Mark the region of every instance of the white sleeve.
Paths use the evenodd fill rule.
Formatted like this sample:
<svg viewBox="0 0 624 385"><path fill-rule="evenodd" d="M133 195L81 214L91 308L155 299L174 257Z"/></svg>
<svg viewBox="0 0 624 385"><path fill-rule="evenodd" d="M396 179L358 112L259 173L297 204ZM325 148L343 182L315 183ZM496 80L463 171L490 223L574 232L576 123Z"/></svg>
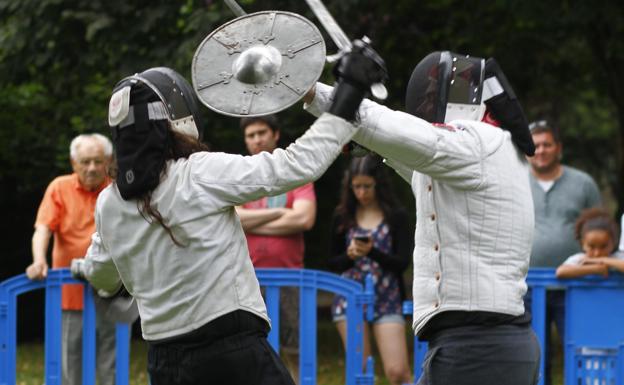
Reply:
<svg viewBox="0 0 624 385"><path fill-rule="evenodd" d="M436 127L426 121L404 112L393 110L365 98L359 107L359 130L353 137L354 141L387 159L392 159L395 165L401 163L401 176L405 176L406 170L411 169L462 188L475 188L481 184L483 179L482 160L487 154L486 147L491 147L490 143L482 143L483 139L472 130L449 130ZM303 107L313 115L327 110L331 102L332 87L317 82L315 90L315 98ZM501 141L502 133L494 134L496 141Z"/></svg>
<svg viewBox="0 0 624 385"><path fill-rule="evenodd" d="M358 129L344 119L328 114L323 114L306 133L285 149L276 149L271 153L265 152L252 156L244 156L221 153L205 153L193 158L192 179L203 189L210 192L211 196L221 201L220 205L227 206L237 205L269 195L277 195L318 179L338 156L343 147Z"/></svg>
<svg viewBox="0 0 624 385"><path fill-rule="evenodd" d="M409 184L411 185L412 178L414 171L404 164L398 161L389 158L385 158L384 163L390 167L395 170L398 175Z"/></svg>
<svg viewBox="0 0 624 385"><path fill-rule="evenodd" d="M485 152L481 137L473 130L459 128L452 130L436 127L426 121L406 113L392 110L369 100L364 100L359 110L361 122L359 131L353 137L354 141L386 158L391 158L418 172L428 175L435 179L460 185L465 188L475 187L480 184L483 177L482 168L482 161L485 156Z"/></svg>
<svg viewBox="0 0 624 385"><path fill-rule="evenodd" d="M332 101L331 96L333 92L333 87L327 85L322 83L317 82L315 86L315 94L314 98L311 103L304 103L304 109L313 115L318 117L324 112L328 110L331 102Z"/></svg>
<svg viewBox="0 0 624 385"><path fill-rule="evenodd" d="M84 264L84 271L85 277L93 287L111 294L115 293L121 288L122 284L118 271L102 240L97 229L91 238L91 243L86 253ZM99 219L98 211L96 208L96 230L98 227Z"/></svg>

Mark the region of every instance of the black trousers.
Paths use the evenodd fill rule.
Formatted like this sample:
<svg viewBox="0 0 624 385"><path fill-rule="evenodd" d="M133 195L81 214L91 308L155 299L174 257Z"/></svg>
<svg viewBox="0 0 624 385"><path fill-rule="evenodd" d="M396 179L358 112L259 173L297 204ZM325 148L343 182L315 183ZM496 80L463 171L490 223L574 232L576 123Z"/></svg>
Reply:
<svg viewBox="0 0 624 385"><path fill-rule="evenodd" d="M538 341L532 329L527 325L503 325L491 326L471 325L444 329L433 335L429 342L429 349L423 364L423 374L417 384L422 385L533 385L538 382L540 350Z"/></svg>
<svg viewBox="0 0 624 385"><path fill-rule="evenodd" d="M149 343L148 360L148 369L151 385L186 385L209 384L221 385L225 384L242 385L256 384L261 385L294 385L293 380L279 357L267 342L268 324L262 319L248 312L242 311L235 311L210 322L196 331L180 337Z"/></svg>

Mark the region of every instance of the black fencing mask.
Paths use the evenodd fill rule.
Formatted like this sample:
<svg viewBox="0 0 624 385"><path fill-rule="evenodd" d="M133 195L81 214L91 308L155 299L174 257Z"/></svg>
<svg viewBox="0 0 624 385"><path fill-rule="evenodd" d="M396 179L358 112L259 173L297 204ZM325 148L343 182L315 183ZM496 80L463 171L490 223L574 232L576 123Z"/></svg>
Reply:
<svg viewBox="0 0 624 385"><path fill-rule="evenodd" d="M428 54L415 68L408 83L406 95L406 111L411 114L433 123L444 123L457 119L479 120L483 115L481 100L484 60L480 58L460 55L446 51L439 51Z"/></svg>
<svg viewBox="0 0 624 385"><path fill-rule="evenodd" d="M511 86L495 60L491 58L486 61L482 58L458 54L447 51L436 51L428 55L417 64L410 78L406 93L406 112L432 123L446 123L458 119L482 121L487 108L501 125L502 129L510 131L514 144L527 155L534 155L534 145L528 129L528 122Z"/></svg>
<svg viewBox="0 0 624 385"><path fill-rule="evenodd" d="M160 183L160 177L166 163L167 152L171 142L170 130L199 139L198 129L199 115L198 106L194 92L186 80L176 72L168 68L160 67L150 69L122 80L115 86L109 105L109 124L111 128L118 168L116 182L121 195L124 200L136 198L153 189Z"/></svg>

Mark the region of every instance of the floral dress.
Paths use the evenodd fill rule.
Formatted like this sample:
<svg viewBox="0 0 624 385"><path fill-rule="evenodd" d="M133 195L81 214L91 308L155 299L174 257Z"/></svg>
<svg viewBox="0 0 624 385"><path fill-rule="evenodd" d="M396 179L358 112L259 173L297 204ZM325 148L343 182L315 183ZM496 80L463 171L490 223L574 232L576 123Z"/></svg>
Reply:
<svg viewBox="0 0 624 385"><path fill-rule="evenodd" d="M377 321L381 316L394 314L402 315L402 303L399 286L399 282L397 276L389 271L384 271L378 263L367 256L364 256L354 261L354 266L343 272L341 276L364 284L366 275L371 273L375 291L374 314L373 322ZM392 250L392 240L389 227L384 221L372 231L358 227L351 228L347 233L345 237L345 249L349 246L351 239L357 236L370 236L373 240L373 247L386 254L390 254ZM341 296L336 296L333 301L332 308L332 314L335 319L346 315L347 302L345 297Z"/></svg>

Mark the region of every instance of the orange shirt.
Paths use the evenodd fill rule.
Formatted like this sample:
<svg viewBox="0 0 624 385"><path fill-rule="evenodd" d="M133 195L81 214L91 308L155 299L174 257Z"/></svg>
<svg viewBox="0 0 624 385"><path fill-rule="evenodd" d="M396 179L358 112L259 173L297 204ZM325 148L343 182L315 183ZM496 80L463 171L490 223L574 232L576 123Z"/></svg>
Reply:
<svg viewBox="0 0 624 385"><path fill-rule="evenodd" d="M52 268L69 267L72 259L84 257L91 241L91 237L95 230L94 214L96 201L99 194L110 182L109 178L95 191L85 190L80 183L77 174L65 175L56 178L49 184L38 210L35 226L40 225L46 225L54 234L54 242L52 254ZM67 284L62 287L62 310L82 310L83 304L83 293L81 285Z"/></svg>

